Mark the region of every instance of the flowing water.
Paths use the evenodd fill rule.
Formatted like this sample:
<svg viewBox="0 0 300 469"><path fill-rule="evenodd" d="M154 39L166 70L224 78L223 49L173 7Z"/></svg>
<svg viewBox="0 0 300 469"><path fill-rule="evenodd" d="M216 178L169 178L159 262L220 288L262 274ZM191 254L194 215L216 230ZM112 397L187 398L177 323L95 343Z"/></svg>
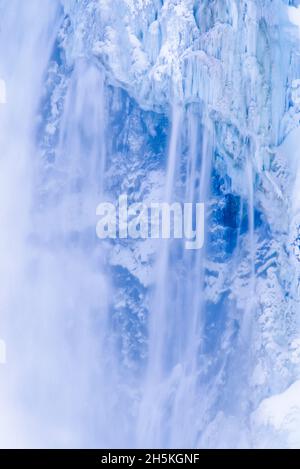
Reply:
<svg viewBox="0 0 300 469"><path fill-rule="evenodd" d="M130 371L122 375L111 319L112 274L106 263L109 249L95 239L95 208L105 195L108 137L107 126L109 109L104 75L100 67L91 59L78 58L62 73L57 42L63 18L60 2L31 0L25 8L24 2L1 2L6 21L1 30L1 75L7 83L7 104L1 108L1 220L5 230L1 232L2 271L1 326L8 348L8 364L2 372L1 401L9 420L14 413L20 422L17 445L90 446L181 446L197 445L197 421L191 425L194 413L200 418L198 371L202 345L204 307L204 251L188 252L168 240L158 241L156 248L155 279L150 296L148 331L148 357L142 374L135 381L140 397L136 400L124 389L131 385ZM174 105L171 111L163 195L164 202L208 202L213 141L210 119L201 111ZM2 427L4 442L11 442L11 434ZM183 141L187 142L187 153L183 163ZM185 181L180 188L182 164ZM38 429L42 419L46 423L42 430ZM24 432L29 420L30 432ZM13 39L9 30L17 31ZM11 295L12 287L18 294Z"/></svg>
<svg viewBox="0 0 300 469"><path fill-rule="evenodd" d="M118 57L114 30L99 23L99 6L106 2L60 0L0 0L0 80L5 80L6 102L0 104L0 352L5 344L6 364L0 364L0 447L231 447L250 446L250 414L269 389L282 390L280 375L291 378L295 369L271 367L284 348L279 325L281 315L270 312L290 301L290 319L294 301L285 297L281 283L288 286L289 278L273 252L272 228L284 238L271 215L257 226L258 209L269 214L264 175L257 175L248 134L233 115L250 117L249 101L267 109L256 96L257 71L251 61L264 40L255 41L257 6L247 9L215 7L215 18L193 7L193 17L207 50L219 43L219 32L208 47L205 41L213 20L236 30L239 23L241 47L234 36L234 49L221 46L212 56L186 47L185 101L167 94L169 83L157 79L157 101L151 107L147 100L153 91L145 76L142 88L139 82L145 63L137 40L124 41L124 54ZM194 251L185 250L183 239L129 240L99 240L96 235L96 208L101 201L114 201L125 192L133 202L151 201L205 203L205 248ZM169 27L157 32L155 9L161 10L161 2L154 2L148 18L154 23L145 36L145 51L150 37L157 48L160 35L174 30ZM224 81L230 92L235 79L247 91L229 104L218 95ZM103 18L115 27L130 3L121 2L117 14L103 7ZM287 184L279 161L272 179L274 187ZM244 51L249 51L249 77L234 60L237 55L242 64ZM270 160L264 155L269 172L277 154L268 140ZM219 76L218 55L225 54L226 74ZM269 346L267 360L261 354L263 339ZM134 44L132 68L125 53ZM180 14L175 23L178 27L190 17ZM245 35L239 22L250 17ZM281 252L282 266L289 265L284 248ZM121 38L128 33L127 23L119 28ZM257 284L260 289L261 310L258 314ZM125 67L137 89L128 85ZM193 29L188 29L180 38L191 38ZM160 105L161 96L169 96L168 105ZM113 45L108 52L104 46L108 37ZM252 326L258 317L263 332ZM276 198L274 213L283 210ZM168 1L162 8L167 22ZM225 116L227 103L233 120ZM257 264L263 272L258 283ZM140 93L141 102L132 98ZM177 3L190 7L185 0ZM207 1L202 4L211 12Z"/></svg>
<svg viewBox="0 0 300 469"><path fill-rule="evenodd" d="M61 103L53 99L48 105L60 121L59 137L49 122L50 135L57 139L55 159L41 149L39 138L40 127L47 122L46 84L50 79L49 67L62 21L62 10L58 1L27 1L1 2L1 14L6 20L1 22L0 59L0 75L5 80L7 89L7 103L1 107L1 226L6 227L1 233L1 332L7 348L7 364L1 368L1 445L58 446L98 445L100 423L105 419L106 408L97 404L105 399L104 373L107 357L103 350L109 285L102 269L102 254L94 243L95 209L102 190L105 161L104 144L104 115L103 78L100 69L80 61L75 66L69 79L63 112L59 116Z"/></svg>

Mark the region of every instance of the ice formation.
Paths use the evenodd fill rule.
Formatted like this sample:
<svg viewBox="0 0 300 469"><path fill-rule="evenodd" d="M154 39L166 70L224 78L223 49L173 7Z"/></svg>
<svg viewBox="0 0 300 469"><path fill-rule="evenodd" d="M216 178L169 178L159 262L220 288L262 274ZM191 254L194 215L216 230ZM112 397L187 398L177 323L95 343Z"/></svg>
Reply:
<svg viewBox="0 0 300 469"><path fill-rule="evenodd" d="M300 447L299 420L300 326L299 322L300 236L300 171L298 152L300 113L300 7L297 0L27 0L0 0L0 17L5 18L0 34L0 75L6 82L7 104L0 108L1 144L0 176L1 226L7 226L0 236L4 259L0 268L4 294L0 298L2 335L7 343L8 362L1 372L5 378L0 404L10 422L3 439L11 445L15 417L21 421L17 444L46 446L233 448L250 447ZM97 204L102 200L114 200L125 192L133 202L160 200L201 201L206 203L206 244L202 252L186 253L181 242L167 243L148 240L122 240L100 243L95 234ZM22 430L30 419L30 433ZM40 431L41 418L46 423Z"/></svg>

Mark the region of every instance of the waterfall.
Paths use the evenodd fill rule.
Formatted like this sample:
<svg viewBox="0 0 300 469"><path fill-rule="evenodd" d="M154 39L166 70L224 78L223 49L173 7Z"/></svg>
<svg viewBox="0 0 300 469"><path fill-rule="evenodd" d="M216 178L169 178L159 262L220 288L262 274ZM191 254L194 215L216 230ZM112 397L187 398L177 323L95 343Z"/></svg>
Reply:
<svg viewBox="0 0 300 469"><path fill-rule="evenodd" d="M7 364L1 370L1 411L4 418L1 427L1 445L32 446L96 446L100 432L103 445L108 445L109 432L105 430L108 409L99 402L105 402L109 380L104 376L109 359L105 345L107 325L107 308L110 286L103 270L103 254L95 239L95 210L102 192L105 161L104 139L105 129L103 86L103 74L99 68L79 60L65 78L66 86L59 88L59 75L51 84L51 63L63 18L59 1L1 2L1 12L6 16L1 31L1 74L7 85L7 102L1 110L1 222L6 228L1 234L1 250L2 254L1 276L4 293L1 297L1 331L7 347ZM45 84L56 87L50 97ZM46 423L41 429L40 418Z"/></svg>
<svg viewBox="0 0 300 469"><path fill-rule="evenodd" d="M155 290L155 296L153 302L153 309L151 312L151 322L149 336L152 350L150 348L149 369L150 375L157 374L154 380L157 387L157 380L160 380L163 373L166 356L166 348L165 344L168 333L168 327L170 323L170 314L169 309L171 289L169 288L170 250L170 242L162 240L160 248L157 254L157 268ZM163 200L170 204L173 200L172 199L175 195L175 185L176 169L178 166L180 154L180 147L181 113L179 109L175 106L172 113L171 129L167 163L165 187Z"/></svg>
<svg viewBox="0 0 300 469"><path fill-rule="evenodd" d="M205 312L204 286L205 250L193 252L183 250L176 256L176 247L162 242L157 252L157 273L155 277L155 291L153 305L150 311L150 325L149 336L150 346L148 366L140 410L139 445L150 447L164 446L171 447L194 447L197 443L197 422L193 423L193 415L199 413L198 393L200 389L198 381L199 367L199 358L203 336L203 319ZM164 200L177 200L179 175L174 179L174 161L179 169L182 156L183 121L185 122L188 139L188 148L185 165L185 182L180 191L183 202L209 202L211 173L211 164L213 156L213 138L211 121L205 113L201 114L191 106L183 113L173 109L168 152L165 189L166 193ZM173 181L170 189L170 177Z"/></svg>
<svg viewBox="0 0 300 469"><path fill-rule="evenodd" d="M17 444L22 445L30 444L30 436L25 430L25 421L19 421L17 400L21 406L20 399L30 399L29 394L20 392L25 384L23 379L27 370L27 360L33 352L27 345L31 343L32 305L28 301L25 278L30 274L25 267L29 267L28 237L30 229L30 195L35 153L34 137L38 106L43 84L43 75L57 32L57 2L45 2L33 1L28 4L21 1L13 2L1 2L1 17L6 16L1 26L0 53L1 57L0 74L6 85L6 103L0 109L1 131L1 226L6 227L1 233L1 280L3 291L1 295L1 334L7 345L7 361L11 364L1 368L1 412L3 419L0 432L1 438L1 446ZM15 424L19 422L17 431ZM40 20L34 21L37 16ZM47 15L42 14L47 10Z"/></svg>
<svg viewBox="0 0 300 469"><path fill-rule="evenodd" d="M172 276L170 272L171 267L171 249L170 240L161 240L156 254L157 260L153 302L150 309L149 344L149 357L147 367L147 374L144 393L142 400L140 414L140 424L141 428L139 438L141 447L146 443L149 447L159 445L165 438L161 429L163 425L162 421L165 410L166 402L165 392L169 392L169 385L164 382L169 378L167 370L170 357L170 324L176 321L177 317L174 310ZM174 105L172 111L170 137L168 147L167 160L163 198L163 202L172 203L176 194L176 173L180 160L180 141L182 118L182 112L179 106ZM155 399L157 406L153 413L152 406Z"/></svg>
<svg viewBox="0 0 300 469"><path fill-rule="evenodd" d="M269 422L275 442L283 446L295 445L295 431L286 424L294 418L288 406L282 420L272 403L286 398L297 385L300 371L299 288L299 198L297 194L300 85L298 3L281 0L223 0L192 2L188 0L141 2L131 0L0 0L0 281L0 447L192 448L273 446L265 421ZM117 236L98 239L96 231L99 202L115 205L124 193L128 203L205 204L204 248L187 250L183 238Z"/></svg>

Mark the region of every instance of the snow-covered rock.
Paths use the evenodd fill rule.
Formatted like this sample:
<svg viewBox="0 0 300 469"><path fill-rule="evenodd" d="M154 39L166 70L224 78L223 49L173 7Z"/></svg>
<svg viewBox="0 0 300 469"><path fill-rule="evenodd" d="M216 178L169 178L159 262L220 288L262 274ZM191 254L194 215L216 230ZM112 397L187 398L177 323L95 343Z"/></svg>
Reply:
<svg viewBox="0 0 300 469"><path fill-rule="evenodd" d="M252 415L251 420L255 429L254 436L254 441L255 447L259 447L300 449L300 381L296 381L287 389L283 392L272 396L262 401L257 409Z"/></svg>

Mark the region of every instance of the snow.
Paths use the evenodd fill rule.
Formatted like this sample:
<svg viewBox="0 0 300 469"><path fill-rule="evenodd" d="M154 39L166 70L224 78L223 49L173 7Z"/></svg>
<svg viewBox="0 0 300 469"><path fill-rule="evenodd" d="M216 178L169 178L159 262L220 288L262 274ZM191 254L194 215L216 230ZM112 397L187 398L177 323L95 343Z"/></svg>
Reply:
<svg viewBox="0 0 300 469"><path fill-rule="evenodd" d="M57 362L71 363L77 349L80 369L71 379L58 368L63 401L70 390L78 389L71 406L80 410L82 402L89 402L91 415L96 415L101 443L96 434L94 444L189 447L259 446L299 447L300 409L300 307L300 157L300 66L299 53L300 9L287 5L287 0L113 0L62 0L64 11L58 9L55 28L46 9L40 33L38 21L30 28L39 1L5 21L3 36L9 38L13 54L2 47L7 70L4 76L16 71L8 106L0 107L0 113L7 125L0 136L12 157L1 167L2 189L11 231L1 231L7 247L17 234L26 242L26 260L5 256L4 271L20 264L21 284L4 274L7 286L11 281L20 294L7 287L8 301L2 308L7 318L16 317L34 340L37 359L45 353L52 365L50 342L57 343ZM186 257L179 246L160 249L160 243L136 240L98 244L94 241L94 210L104 192L110 201L121 191L128 193L134 202L160 200L166 185L169 198L206 197L208 208L208 247L195 258ZM36 393L38 405L33 416L37 428L41 428L38 414L52 405L46 385L44 399ZM47 384L47 367L35 369L27 346L24 360ZM29 233L20 217L15 218L17 199L28 222ZM29 184L30 196L15 198L13 192ZM90 362L90 333L97 346L96 361ZM14 28L15 23L30 42L21 44ZM25 388L23 374L15 373L17 390ZM19 118L19 95L23 100L25 130ZM5 82L0 80L0 103L6 100ZM87 418L82 427L82 435L95 424ZM67 435L74 436L72 418L66 427ZM25 151L26 164L19 168L19 155ZM17 141L8 140L14 122ZM71 331L75 346L64 346ZM55 443L63 441L63 428L56 435ZM155 269L155 260L161 257L163 261L159 269ZM95 369L100 380L90 380ZM180 126L174 114L182 115ZM153 302L154 288L160 293ZM22 349L15 339L12 346ZM18 49L20 60L14 60Z"/></svg>
<svg viewBox="0 0 300 469"><path fill-rule="evenodd" d="M288 9L288 15L290 22L299 27L300 29L300 9L299 7L289 6Z"/></svg>
<svg viewBox="0 0 300 469"><path fill-rule="evenodd" d="M300 380L298 380L282 393L274 395L262 401L257 410L252 415L252 424L257 428L265 427L265 434L270 434L274 439L275 445L292 449L300 449ZM274 438L274 431L276 432L276 436Z"/></svg>
<svg viewBox="0 0 300 469"><path fill-rule="evenodd" d="M208 2L194 2L190 0L145 1L137 0L118 0L117 7L109 0L89 1L100 9L88 15L78 3L65 0L65 7L74 29L73 34L78 39L77 48L65 47L73 59L83 54L92 55L99 61L109 83L124 88L142 110L158 111L167 115L175 103L184 109L191 104L205 109L203 125L206 130L213 123L214 130L215 171L224 182L224 193L240 198L243 207L247 207L252 192L254 209L262 215L263 227L251 235L242 237L236 253L220 263L217 257L207 262L206 299L220 309L226 320L226 337L219 347L230 353L232 345L230 323L240 323L249 303L249 260L248 245L252 244L256 275L255 290L256 298L252 301L253 359L248 365L250 386L247 390L249 402L256 405L263 399L262 407L268 416L272 415L271 401L263 400L268 392L282 398L282 410L272 419L268 417L275 432L284 433L285 414L293 415L286 402L294 394L280 395L287 383L297 379L300 365L299 319L299 254L298 229L300 222L299 181L300 174L298 149L300 113L300 67L298 61L300 17L300 9L279 0L262 2L242 0L215 1L212 8ZM153 283L152 258L156 249L148 243L137 243L131 247L115 246L110 257L111 265L127 270L146 289ZM217 223L209 229L224 252L222 234L227 228ZM219 303L226 294L239 312L224 311ZM259 417L252 429L253 435L262 424ZM286 445L294 445L297 434L294 432ZM221 206L220 199L216 198L211 205ZM224 413L224 422L235 420ZM151 175L140 176L149 182ZM253 174L253 188L248 175ZM139 143L139 137L133 135L132 139ZM131 150L139 146L131 143ZM266 446L272 445L272 441L266 441Z"/></svg>

